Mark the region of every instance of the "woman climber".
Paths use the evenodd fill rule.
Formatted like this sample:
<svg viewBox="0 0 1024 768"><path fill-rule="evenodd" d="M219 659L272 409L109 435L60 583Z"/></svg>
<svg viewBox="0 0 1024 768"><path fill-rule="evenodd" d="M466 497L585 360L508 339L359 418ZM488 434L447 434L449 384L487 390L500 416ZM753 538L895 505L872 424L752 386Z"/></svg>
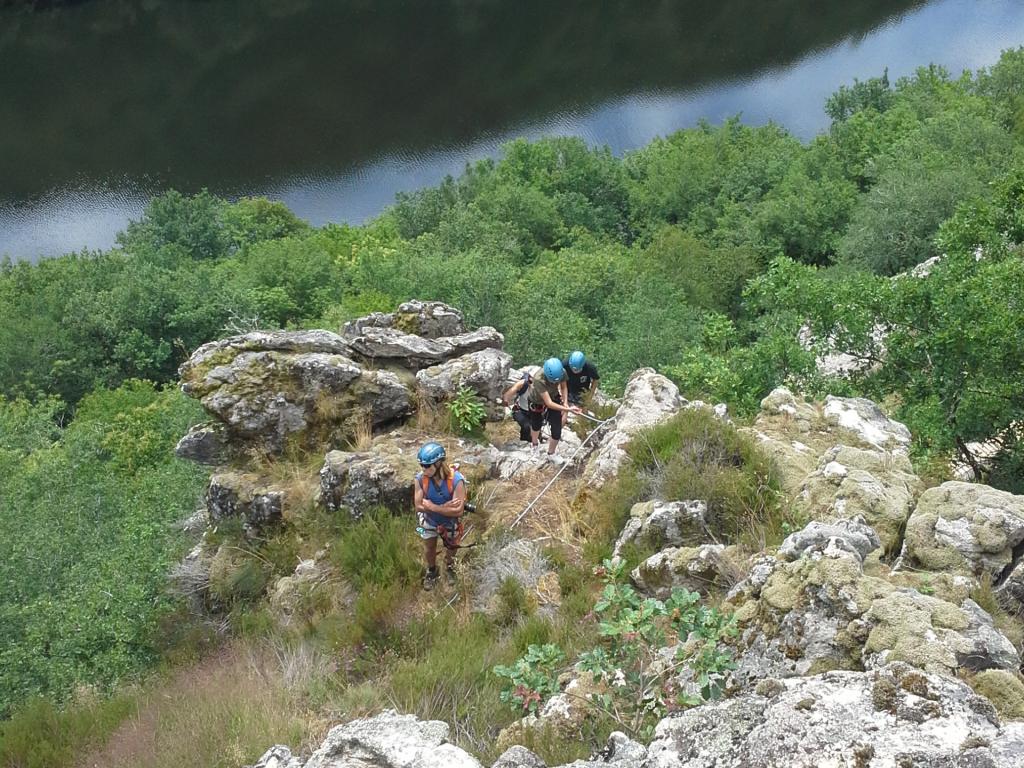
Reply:
<svg viewBox="0 0 1024 768"><path fill-rule="evenodd" d="M424 542L426 570L423 580L423 588L429 592L436 584L439 576L436 562L438 538L441 538L445 551L446 576L449 584L455 584L454 562L463 534L462 516L466 510L467 489L464 476L447 464L445 448L437 442L427 442L419 449L418 458L422 471L416 474L414 493L414 504L419 520L417 531Z"/></svg>

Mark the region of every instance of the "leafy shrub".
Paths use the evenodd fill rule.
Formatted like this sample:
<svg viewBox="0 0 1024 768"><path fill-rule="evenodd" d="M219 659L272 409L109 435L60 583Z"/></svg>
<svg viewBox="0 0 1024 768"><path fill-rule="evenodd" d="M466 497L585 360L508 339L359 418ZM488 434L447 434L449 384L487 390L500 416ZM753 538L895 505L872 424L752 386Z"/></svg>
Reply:
<svg viewBox="0 0 1024 768"><path fill-rule="evenodd" d="M486 418L486 411L479 398L473 390L463 386L457 392L446 404L453 427L463 434L471 434L477 432Z"/></svg>
<svg viewBox="0 0 1024 768"><path fill-rule="evenodd" d="M733 617L700 605L700 596L677 588L667 601L641 597L624 579L625 566L607 561L597 572L604 579L604 589L594 606L603 643L580 654L575 669L590 673L603 688L587 696L586 702L638 738L648 741L657 722L669 712L722 696L726 673L736 667L723 641L738 634ZM559 691L558 674L566 656L560 647L552 644L531 644L524 655L513 664L494 666L494 675L508 680L500 699L519 713L536 713L547 699ZM680 690L678 682L681 668L689 670L689 685ZM676 644L673 661L665 662L663 650Z"/></svg>
<svg viewBox="0 0 1024 768"><path fill-rule="evenodd" d="M551 696L559 691L557 676L560 665L566 660L562 650L554 644L536 645L530 644L524 656L511 665L496 665L493 669L494 674L509 680L510 685L501 692L501 700L523 714L536 713L542 704Z"/></svg>
<svg viewBox="0 0 1024 768"><path fill-rule="evenodd" d="M0 717L25 698L41 693L60 701L80 683L108 685L141 671L157 659L160 644L157 639L161 618L175 609L166 589L167 572L188 545L174 524L191 514L201 493L205 471L173 457L173 443L202 412L175 388L161 392L139 381L118 390L97 393L84 401L78 418L60 432L56 441L38 441L38 422L22 419L18 434L4 435L9 443L36 448L20 457L9 454L0 481L0 524L5 532L0 542L0 624L4 625L5 641L0 650ZM121 434L121 439L111 443L112 434Z"/></svg>

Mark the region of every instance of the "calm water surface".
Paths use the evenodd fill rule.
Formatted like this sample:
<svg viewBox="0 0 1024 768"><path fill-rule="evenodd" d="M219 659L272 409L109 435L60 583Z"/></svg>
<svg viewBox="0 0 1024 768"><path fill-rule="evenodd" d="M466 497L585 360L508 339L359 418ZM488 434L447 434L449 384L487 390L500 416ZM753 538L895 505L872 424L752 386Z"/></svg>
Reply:
<svg viewBox="0 0 1024 768"><path fill-rule="evenodd" d="M516 136L577 135L620 154L704 118L716 123L739 112L746 123L778 122L803 139L825 129L824 99L841 84L881 74L898 77L932 61L957 73L995 64L1002 49L1024 45L1024 4L1019 0L620 0L616 2L511 0L89 0L47 10L0 9L0 254L32 259L87 248L106 248L129 219L138 216L150 196L171 187L191 192L205 187L223 196L260 195L281 199L311 223L364 221L392 202L396 192L433 184L477 158L498 153L501 143Z"/></svg>

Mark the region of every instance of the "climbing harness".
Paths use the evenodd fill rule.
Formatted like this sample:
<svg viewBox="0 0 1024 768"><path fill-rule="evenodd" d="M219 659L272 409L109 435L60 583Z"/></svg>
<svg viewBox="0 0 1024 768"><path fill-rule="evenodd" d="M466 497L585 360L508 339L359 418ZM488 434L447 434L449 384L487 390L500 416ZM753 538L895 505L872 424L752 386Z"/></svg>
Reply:
<svg viewBox="0 0 1024 768"><path fill-rule="evenodd" d="M580 445L532 501L526 507L509 527L514 528L534 506L553 484L565 469L569 467L574 459L593 437L601 430L603 426L613 421L617 418L617 414L603 421L587 415L581 411L580 414L593 421L598 422L596 427L590 432Z"/></svg>
<svg viewBox="0 0 1024 768"><path fill-rule="evenodd" d="M420 524L415 531L422 536L432 533L437 535L445 548L449 551L477 546L480 542L475 542L468 544L461 544L462 540L472 529L472 525L464 526L462 518L456 518L454 524L428 525L425 515L420 514ZM476 506L468 501L464 506L464 513L472 513L476 511Z"/></svg>

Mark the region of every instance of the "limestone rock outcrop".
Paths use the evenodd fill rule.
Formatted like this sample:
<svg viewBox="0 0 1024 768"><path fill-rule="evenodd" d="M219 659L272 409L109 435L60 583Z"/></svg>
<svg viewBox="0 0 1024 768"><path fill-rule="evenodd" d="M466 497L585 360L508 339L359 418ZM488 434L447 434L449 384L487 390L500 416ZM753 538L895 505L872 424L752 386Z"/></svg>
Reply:
<svg viewBox="0 0 1024 768"><path fill-rule="evenodd" d="M231 439L273 453L280 453L292 439L302 443L327 442L364 418L373 424L381 424L407 415L412 409L412 389L393 372L381 370L365 370L346 355L350 348L343 339L326 331L280 332L254 332L202 345L179 370L183 392L197 398L208 412L224 424Z"/></svg>
<svg viewBox="0 0 1024 768"><path fill-rule="evenodd" d="M449 361L420 370L416 373L417 389L422 403L429 403L436 406L451 399L463 388L473 391L483 402L490 419L500 419L504 414L504 406L500 403L511 364L511 356L499 349L487 348L482 350L468 353Z"/></svg>
<svg viewBox="0 0 1024 768"><path fill-rule="evenodd" d="M652 426L670 417L679 411L685 403L676 385L649 367L634 372L627 385L620 406L609 432L602 437L600 444L584 472L584 481L592 488L599 488L615 476L626 458L625 446L641 429Z"/></svg>
<svg viewBox="0 0 1024 768"><path fill-rule="evenodd" d="M991 581L998 579L1014 559L1014 550L1024 542L1024 497L993 489L987 486L955 481L950 481L922 493L908 521L901 556L901 565L934 571L953 570L986 577Z"/></svg>
<svg viewBox="0 0 1024 768"><path fill-rule="evenodd" d="M707 540L709 536L707 528L707 503L700 500L666 502L656 500L636 503L631 509L630 516L614 547L613 556L619 556L623 548L630 544L647 549L661 549L666 547L698 544Z"/></svg>
<svg viewBox="0 0 1024 768"><path fill-rule="evenodd" d="M985 766L992 768L1012 768L1021 765L1024 724L1002 725L990 703L958 680L924 673L907 666L895 664L873 672L828 672L814 677L775 681L731 699L693 709L659 723L645 765L651 768L819 768L831 766Z"/></svg>

